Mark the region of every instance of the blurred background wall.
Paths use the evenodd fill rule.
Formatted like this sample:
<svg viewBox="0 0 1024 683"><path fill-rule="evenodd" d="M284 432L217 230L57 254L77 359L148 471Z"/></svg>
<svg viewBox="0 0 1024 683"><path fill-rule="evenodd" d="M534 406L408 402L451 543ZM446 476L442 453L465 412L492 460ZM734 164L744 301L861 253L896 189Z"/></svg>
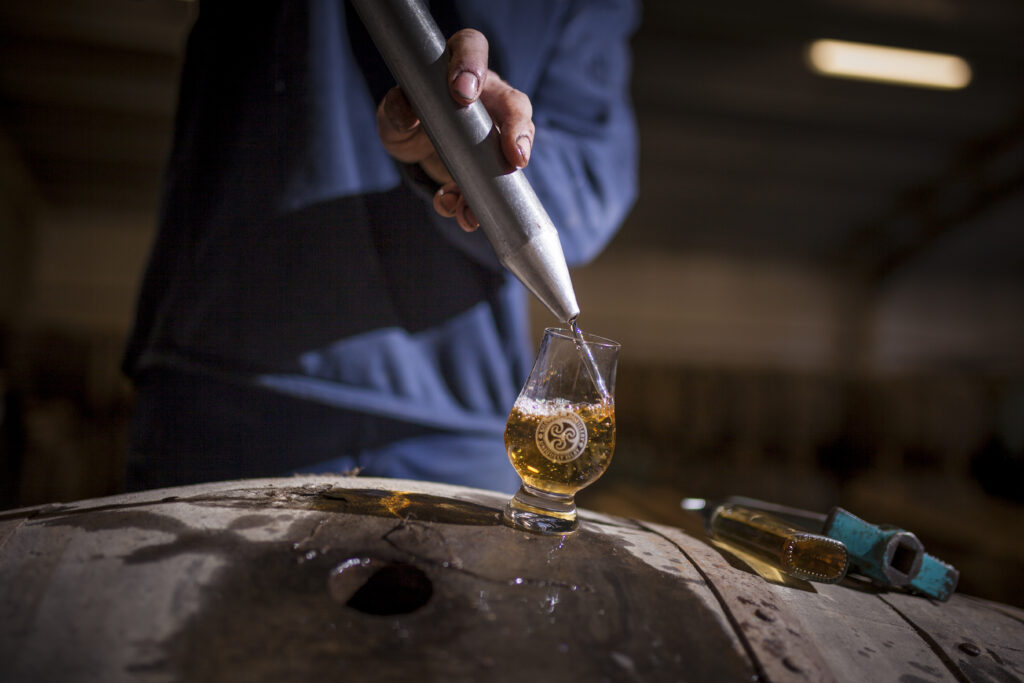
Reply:
<svg viewBox="0 0 1024 683"><path fill-rule="evenodd" d="M620 440L613 469L581 497L584 506L681 525L680 497L743 494L821 510L839 504L872 521L895 523L918 533L929 551L959 566L963 591L1021 605L1024 576L1024 49L1024 5L1017 0L729 0L703 3L649 0L635 41L634 92L642 143L640 201L620 234L597 262L573 272L585 330L620 340L625 345L616 389ZM0 386L3 395L0 473L0 508L116 493L132 395L117 366L154 227L161 167L168 147L182 46L196 6L179 0L7 0L0 9ZM958 54L971 66L971 81L961 89L941 90L824 77L808 68L807 45L823 37ZM537 329L553 322L535 309Z"/></svg>

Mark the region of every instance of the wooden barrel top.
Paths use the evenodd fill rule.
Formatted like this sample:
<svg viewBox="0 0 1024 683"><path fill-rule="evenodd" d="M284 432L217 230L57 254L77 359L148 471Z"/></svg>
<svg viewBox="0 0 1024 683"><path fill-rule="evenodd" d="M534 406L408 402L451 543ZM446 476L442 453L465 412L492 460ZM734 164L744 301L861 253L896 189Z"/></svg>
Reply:
<svg viewBox="0 0 1024 683"><path fill-rule="evenodd" d="M840 585L766 581L698 535L672 527L582 511L582 530L568 537L540 537L502 526L499 515L505 496L482 490L401 480L312 476L205 484L0 513L0 682L69 681L289 681L293 680L560 681L1024 681L1024 611L956 593L947 603L877 589L849 578Z"/></svg>

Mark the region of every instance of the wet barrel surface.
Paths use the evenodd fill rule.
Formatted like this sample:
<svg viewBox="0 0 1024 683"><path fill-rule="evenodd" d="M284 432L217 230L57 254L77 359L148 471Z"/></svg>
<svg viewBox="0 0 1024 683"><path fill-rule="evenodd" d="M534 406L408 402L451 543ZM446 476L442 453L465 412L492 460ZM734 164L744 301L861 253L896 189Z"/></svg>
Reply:
<svg viewBox="0 0 1024 683"><path fill-rule="evenodd" d="M1024 624L1019 610L958 595L944 605L910 595L878 593L866 586L776 585L765 582L707 543L677 529L584 512L581 531L566 537L541 537L508 528L499 522L504 496L474 489L382 479L305 477L212 484L0 513L0 681L146 681L421 680L712 681L753 680L1020 680Z"/></svg>

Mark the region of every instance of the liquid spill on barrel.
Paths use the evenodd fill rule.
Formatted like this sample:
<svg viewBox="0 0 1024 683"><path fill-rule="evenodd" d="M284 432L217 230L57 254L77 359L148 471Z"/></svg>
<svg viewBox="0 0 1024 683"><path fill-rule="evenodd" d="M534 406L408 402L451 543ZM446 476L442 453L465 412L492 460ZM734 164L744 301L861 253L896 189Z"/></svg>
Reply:
<svg viewBox="0 0 1024 683"><path fill-rule="evenodd" d="M496 526L501 524L500 510L475 503L421 493L385 491L369 489L327 489L321 496L316 506L317 510L363 515L397 517L425 522L465 525Z"/></svg>
<svg viewBox="0 0 1024 683"><path fill-rule="evenodd" d="M226 496L223 507L238 508L238 514L293 515L281 540L254 541L232 528L196 528L156 511L114 511L54 518L47 523L94 529L161 529L174 537L135 549L122 559L128 563L156 563L179 554L214 553L226 561L199 590L199 610L171 625L169 636L148 648L151 659L139 662L135 670L164 673L179 681L331 679L343 670L347 678L364 681L419 680L544 680L556 673L560 680L620 680L625 673L640 680L750 680L751 666L734 652L725 626L683 582L620 549L622 542L586 527L569 538L532 536L500 525L497 508L423 495L339 490L328 496L298 497L282 507L285 494L270 500ZM388 607L386 599L399 584L411 586L408 601ZM201 505L219 506L208 497Z"/></svg>
<svg viewBox="0 0 1024 683"><path fill-rule="evenodd" d="M556 559L556 553L564 547L568 537L567 535L562 535L559 539L558 543L551 548L548 552L548 556L547 561L549 565L552 561Z"/></svg>

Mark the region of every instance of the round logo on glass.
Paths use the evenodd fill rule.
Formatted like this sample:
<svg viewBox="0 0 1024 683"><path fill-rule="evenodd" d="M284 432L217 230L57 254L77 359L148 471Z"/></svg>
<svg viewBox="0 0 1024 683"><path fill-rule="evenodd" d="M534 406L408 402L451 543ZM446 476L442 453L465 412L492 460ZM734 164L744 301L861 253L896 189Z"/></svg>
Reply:
<svg viewBox="0 0 1024 683"><path fill-rule="evenodd" d="M536 443L543 456L556 463L567 463L579 457L587 445L588 435L585 423L578 415L570 413L545 418L538 427L535 436Z"/></svg>

